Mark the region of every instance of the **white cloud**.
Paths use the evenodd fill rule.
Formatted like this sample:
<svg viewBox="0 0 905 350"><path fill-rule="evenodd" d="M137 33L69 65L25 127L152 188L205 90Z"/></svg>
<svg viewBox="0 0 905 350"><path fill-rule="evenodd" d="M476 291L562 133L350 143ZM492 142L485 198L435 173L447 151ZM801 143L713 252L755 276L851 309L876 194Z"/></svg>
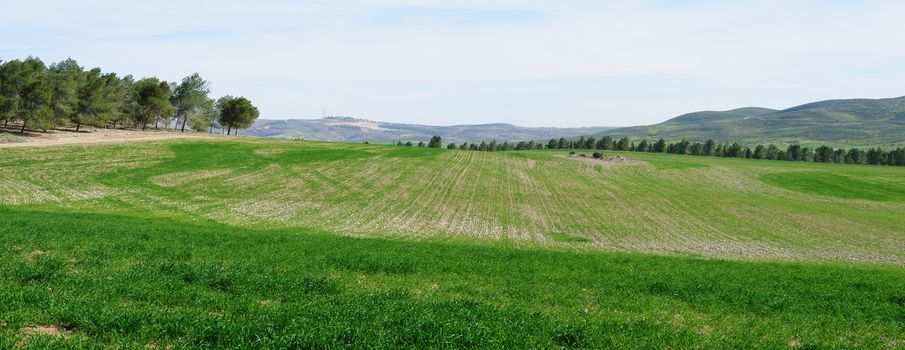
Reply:
<svg viewBox="0 0 905 350"><path fill-rule="evenodd" d="M34 54L52 61L71 56L83 63L121 72L175 79L195 71L214 81L214 93L247 95L269 116L317 116L324 103L337 113L361 114L380 119L444 124L503 121L531 125L623 125L656 122L690 110L756 105L779 107L826 98L905 95L900 84L905 75L905 41L897 18L905 9L902 2L677 1L615 2L567 1L336 0L299 2L289 1L237 2L203 1L127 2L35 2L2 4L0 32L6 40L0 47L0 57Z"/></svg>

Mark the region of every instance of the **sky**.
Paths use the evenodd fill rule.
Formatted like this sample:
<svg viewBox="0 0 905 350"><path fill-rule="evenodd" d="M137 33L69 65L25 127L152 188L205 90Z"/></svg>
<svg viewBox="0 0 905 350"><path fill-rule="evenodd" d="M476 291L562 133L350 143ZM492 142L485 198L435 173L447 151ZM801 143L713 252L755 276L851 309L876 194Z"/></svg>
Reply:
<svg viewBox="0 0 905 350"><path fill-rule="evenodd" d="M232 95L249 97L266 119L317 118L325 113L384 121L444 125L504 122L527 126L625 126L657 123L686 112L754 106L784 108L824 99L893 97L905 95L905 34L900 16L905 12L905 1L748 1L685 0L681 1L481 0L168 1L20 1L0 0L0 61L36 56L50 63L71 57L84 66L140 77L155 76L172 82L196 71L212 83L212 96Z"/></svg>

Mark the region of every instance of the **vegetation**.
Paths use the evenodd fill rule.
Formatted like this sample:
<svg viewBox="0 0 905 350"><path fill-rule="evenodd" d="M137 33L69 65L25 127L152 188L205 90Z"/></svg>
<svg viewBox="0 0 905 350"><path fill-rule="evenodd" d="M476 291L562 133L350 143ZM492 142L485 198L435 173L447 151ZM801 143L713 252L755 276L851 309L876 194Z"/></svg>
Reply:
<svg viewBox="0 0 905 350"><path fill-rule="evenodd" d="M687 155L795 161L831 163L881 165L896 166L905 166L905 146L888 151L875 147L864 150L856 148L846 149L836 149L824 145L813 149L794 144L783 150L772 144L767 146L759 145L753 148L743 146L738 143L720 144L711 139L703 143L692 143L684 139L676 143L667 143L664 138L652 143L642 140L636 144L627 137L615 140L606 135L598 140L592 137L587 138L583 136L578 139L551 139L545 144L532 141L523 141L513 144L508 142L498 143L494 140L489 143L463 143L459 149L484 151L540 150L544 149L577 150L607 150L664 153ZM601 154L594 158L603 158Z"/></svg>
<svg viewBox="0 0 905 350"><path fill-rule="evenodd" d="M821 101L781 110L761 108L743 108L727 111L712 111L689 113L658 124L615 129L594 134L595 137L609 136L617 138L627 136L633 139L663 139L675 141L685 138L692 141L702 142L711 138L724 143L738 142L744 145L775 144L785 147L793 143L813 147L824 145L839 148L865 148L879 146L892 147L905 146L902 136L905 132L905 97L884 99L854 99Z"/></svg>
<svg viewBox="0 0 905 350"><path fill-rule="evenodd" d="M161 123L166 129L171 125L185 131L186 125L195 130L212 132L215 125L225 126L224 131L250 127L258 116L257 109L244 97L222 97L216 104L209 96L209 83L196 73L184 78L180 84L162 81L153 76L136 81L129 75L120 78L114 73L105 73L99 68L84 70L75 60L69 59L46 66L39 58L31 57L24 60L0 61L0 121L4 129L12 129L10 123L18 122L18 131L23 134L27 129L46 130L53 128L74 126L76 132L84 125L113 128L127 126L144 129L152 123L156 129Z"/></svg>
<svg viewBox="0 0 905 350"><path fill-rule="evenodd" d="M896 348L905 344L904 226L898 215L905 210L903 169L795 162L755 162L654 153L631 153L641 163L618 165L568 159L560 151L468 152L372 145L236 139L77 146L4 150L0 170L0 347L61 348L85 347L158 348L176 347L253 348L363 347L592 348L740 348L831 347ZM796 187L803 173L835 186ZM886 186L877 191L847 182L854 180Z"/></svg>

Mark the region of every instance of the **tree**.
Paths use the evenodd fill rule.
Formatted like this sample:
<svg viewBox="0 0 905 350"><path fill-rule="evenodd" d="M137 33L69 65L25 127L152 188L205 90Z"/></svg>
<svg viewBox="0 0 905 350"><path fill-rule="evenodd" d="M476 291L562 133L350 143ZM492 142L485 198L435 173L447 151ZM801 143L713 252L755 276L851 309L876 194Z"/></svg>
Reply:
<svg viewBox="0 0 905 350"><path fill-rule="evenodd" d="M716 155L716 150L717 146L714 140L710 139L709 139L704 143L703 150L703 155L709 156L713 156Z"/></svg>
<svg viewBox="0 0 905 350"><path fill-rule="evenodd" d="M689 154L700 156L704 155L703 154L703 150L704 146L703 144L699 142L694 142L689 149Z"/></svg>
<svg viewBox="0 0 905 350"><path fill-rule="evenodd" d="M84 78L82 83L79 87L77 94L78 99L75 110L72 115L71 119L76 125L77 132L82 124L97 126L103 124L103 116L109 111L108 102L105 95L107 79L103 76L99 68L94 68L84 74Z"/></svg>
<svg viewBox="0 0 905 350"><path fill-rule="evenodd" d="M774 144L770 144L767 148L765 155L765 158L768 159L773 160L777 160L782 159L779 148L775 145Z"/></svg>
<svg viewBox="0 0 905 350"><path fill-rule="evenodd" d="M175 109L175 115L177 123L181 123L181 131L184 132L188 120L194 116L205 112L206 103L210 100L209 95L210 89L209 87L210 83L202 78L197 72L182 79L180 84L176 85L170 100Z"/></svg>
<svg viewBox="0 0 905 350"><path fill-rule="evenodd" d="M423 141L419 141L417 145L417 147L423 148L424 146L425 148L425 145Z"/></svg>
<svg viewBox="0 0 905 350"><path fill-rule="evenodd" d="M50 108L53 115L53 123L56 125L68 125L72 114L76 112L78 101L78 91L82 84L83 69L78 65L76 61L70 58L60 62L50 65L48 69L47 75L51 90Z"/></svg>
<svg viewBox="0 0 905 350"><path fill-rule="evenodd" d="M219 123L227 127L227 134L230 134L231 130L235 128L238 134L238 129L250 127L259 116L259 111L246 97L236 97L227 99L219 103L220 113Z"/></svg>
<svg viewBox="0 0 905 350"><path fill-rule="evenodd" d="M125 117L124 108L127 97L128 86L125 79L119 79L115 73L108 73L103 75L104 83L103 99L105 105L104 109L105 115L102 119L113 123L113 128L117 127L115 123L124 121Z"/></svg>
<svg viewBox="0 0 905 350"><path fill-rule="evenodd" d="M140 124L144 131L151 118L157 118L168 115L172 109L169 99L170 95L170 87L167 83L156 78L151 78L145 78L135 83L133 88L134 108L133 115Z"/></svg>
<svg viewBox="0 0 905 350"><path fill-rule="evenodd" d="M201 105L196 113L190 114L188 120L189 127L194 131L199 132L212 132L213 129L219 116L219 110L214 100L206 98Z"/></svg>
<svg viewBox="0 0 905 350"><path fill-rule="evenodd" d="M597 142L596 148L600 150L610 150L614 149L614 143L611 137L609 136L604 136L601 140Z"/></svg>
<svg viewBox="0 0 905 350"><path fill-rule="evenodd" d="M4 127L8 126L8 122L15 119L18 115L18 111L21 101L20 93L21 87L21 83L24 79L24 65L22 61L14 60L0 64L0 118L4 123Z"/></svg>
<svg viewBox="0 0 905 350"><path fill-rule="evenodd" d="M428 144L429 149L430 148L440 148L442 144L442 138L439 136L433 136L430 140Z"/></svg>
<svg viewBox="0 0 905 350"><path fill-rule="evenodd" d="M786 153L789 160L794 161L798 161L802 160L803 156L801 146L799 145L790 145L787 149Z"/></svg>
<svg viewBox="0 0 905 350"><path fill-rule="evenodd" d="M820 146L815 149L815 162L832 162L833 158L834 150L827 146Z"/></svg>
<svg viewBox="0 0 905 350"><path fill-rule="evenodd" d="M871 165L878 165L882 164L882 160L884 156L883 151L878 148L870 148L866 153L867 163Z"/></svg>
<svg viewBox="0 0 905 350"><path fill-rule="evenodd" d="M765 159L766 157L766 148L762 145L757 145L753 153L753 158L756 159Z"/></svg>
<svg viewBox="0 0 905 350"><path fill-rule="evenodd" d="M457 148L456 144L451 142L447 145L447 149L452 150L456 149Z"/></svg>
<svg viewBox="0 0 905 350"><path fill-rule="evenodd" d="M18 104L15 115L18 120L22 121L21 132L25 131L28 124L45 130L52 127L52 119L53 115L50 106L50 102L52 93L50 85L47 80L47 68L41 60L32 56L21 62L19 74L14 78L19 78L18 85L15 80L11 83L17 86Z"/></svg>
<svg viewBox="0 0 905 350"><path fill-rule="evenodd" d="M119 112L119 117L112 119L114 129L118 120L124 123L127 121L131 121L133 126L138 125L138 120L136 117L135 111L137 110L136 93L135 87L136 83L134 79L131 75L127 75L120 79L119 80L119 84L124 96Z"/></svg>
<svg viewBox="0 0 905 350"><path fill-rule="evenodd" d="M652 149L653 152L662 153L666 151L667 146L665 140L661 138L657 142L653 144Z"/></svg>
<svg viewBox="0 0 905 350"><path fill-rule="evenodd" d="M802 149L802 159L800 160L810 162L814 160L814 152L811 148L805 147L803 148Z"/></svg>
<svg viewBox="0 0 905 350"><path fill-rule="evenodd" d="M743 157L744 155L744 150L741 145L737 143L733 143L733 144L725 148L724 147L725 156L728 157Z"/></svg>

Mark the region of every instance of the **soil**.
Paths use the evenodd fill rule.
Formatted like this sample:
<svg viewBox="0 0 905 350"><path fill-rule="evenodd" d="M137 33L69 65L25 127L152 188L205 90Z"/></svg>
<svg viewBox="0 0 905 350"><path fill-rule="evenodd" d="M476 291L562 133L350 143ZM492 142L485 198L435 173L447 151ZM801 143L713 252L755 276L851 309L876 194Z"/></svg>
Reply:
<svg viewBox="0 0 905 350"><path fill-rule="evenodd" d="M83 128L78 132L67 130L51 130L47 132L29 132L22 136L25 141L10 143L0 143L0 148L25 147L35 147L80 144L114 143L140 141L153 141L177 139L220 138L225 136L213 134L189 132L149 130L145 131L135 130L106 129Z"/></svg>

